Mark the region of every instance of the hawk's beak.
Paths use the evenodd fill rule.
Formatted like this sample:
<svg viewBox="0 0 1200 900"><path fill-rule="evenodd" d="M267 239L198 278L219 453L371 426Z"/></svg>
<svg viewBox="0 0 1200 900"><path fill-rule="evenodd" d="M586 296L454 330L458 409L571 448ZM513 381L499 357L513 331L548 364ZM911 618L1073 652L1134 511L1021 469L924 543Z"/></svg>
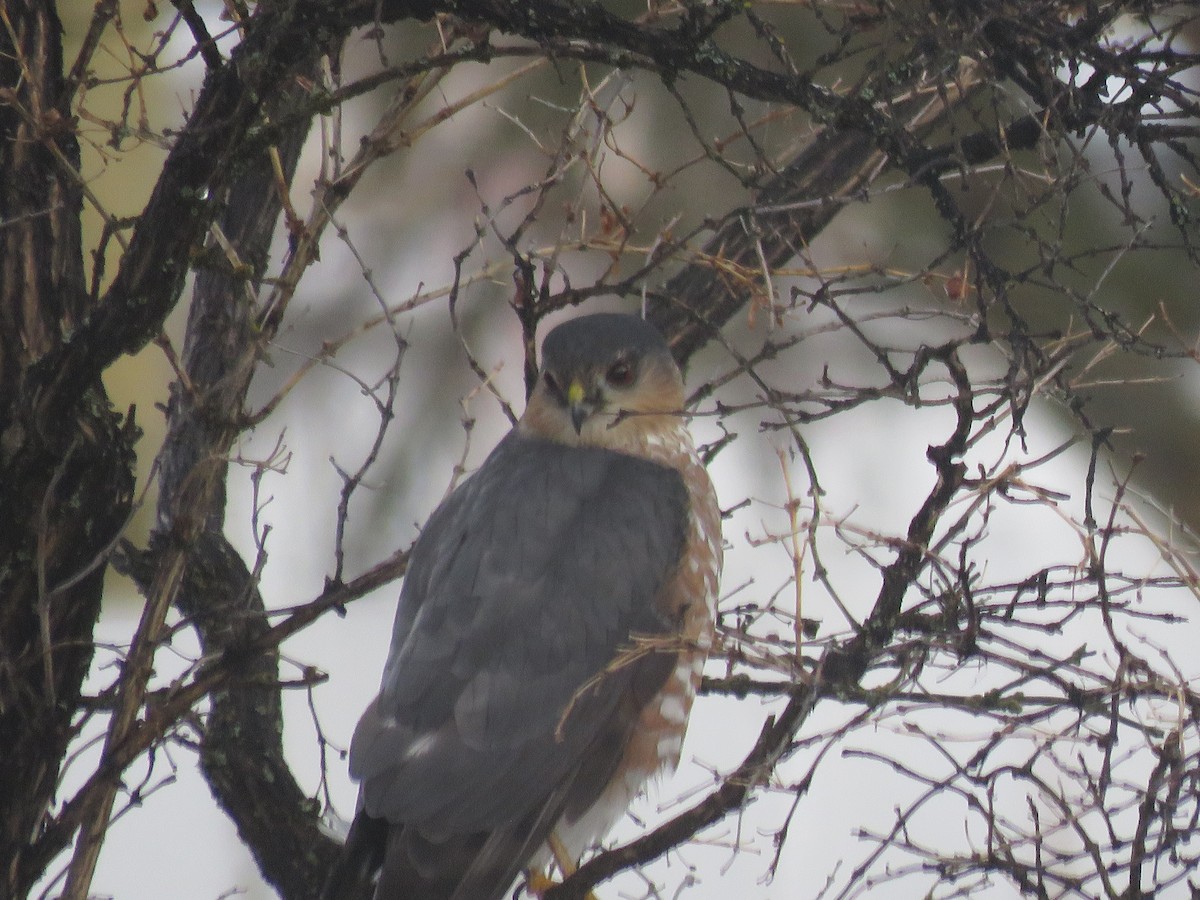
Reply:
<svg viewBox="0 0 1200 900"><path fill-rule="evenodd" d="M567 398L570 418L577 435L581 433L582 428L586 420L591 414L592 410L585 400L585 390L581 382L577 380L572 380L567 391Z"/></svg>

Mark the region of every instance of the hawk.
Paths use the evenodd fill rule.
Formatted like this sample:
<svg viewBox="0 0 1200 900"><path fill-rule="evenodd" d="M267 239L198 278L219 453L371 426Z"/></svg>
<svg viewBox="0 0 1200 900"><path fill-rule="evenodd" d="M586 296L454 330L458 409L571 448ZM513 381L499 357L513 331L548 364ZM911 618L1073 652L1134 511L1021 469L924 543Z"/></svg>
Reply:
<svg viewBox="0 0 1200 900"><path fill-rule="evenodd" d="M527 866L549 859L548 848L568 867L615 823L649 779L677 765L687 720L711 638L722 553L719 512L712 486L683 420L683 378L662 335L636 316L596 313L560 324L544 339L540 376L522 418L482 465L435 510L411 551L379 694L362 715L350 746L350 773L360 784L359 809L324 897L345 898L378 871L375 899L490 900L504 896Z"/></svg>

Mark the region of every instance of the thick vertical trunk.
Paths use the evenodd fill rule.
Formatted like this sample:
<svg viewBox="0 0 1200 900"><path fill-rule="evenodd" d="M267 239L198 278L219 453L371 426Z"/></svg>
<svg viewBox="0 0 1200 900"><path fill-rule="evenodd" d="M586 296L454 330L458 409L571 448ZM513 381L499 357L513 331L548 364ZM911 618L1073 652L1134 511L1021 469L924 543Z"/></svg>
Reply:
<svg viewBox="0 0 1200 900"><path fill-rule="evenodd" d="M32 367L48 353L61 349L88 312L81 250L78 151L64 85L59 22L51 2L7 0L0 39L0 511L0 897L23 897L47 861L30 858L30 849L52 803L82 683L92 656L92 630L100 605L106 550L128 515L132 488L131 429L124 429L98 382L72 398L54 395Z"/></svg>

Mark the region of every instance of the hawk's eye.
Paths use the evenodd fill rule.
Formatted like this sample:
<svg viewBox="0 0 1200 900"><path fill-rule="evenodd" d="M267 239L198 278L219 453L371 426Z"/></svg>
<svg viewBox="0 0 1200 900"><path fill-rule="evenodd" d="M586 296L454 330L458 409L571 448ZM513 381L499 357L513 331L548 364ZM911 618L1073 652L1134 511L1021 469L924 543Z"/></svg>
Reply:
<svg viewBox="0 0 1200 900"><path fill-rule="evenodd" d="M609 368L606 374L606 379L610 385L619 388L627 388L633 383L635 374L634 368L628 361L618 361Z"/></svg>
<svg viewBox="0 0 1200 900"><path fill-rule="evenodd" d="M562 397L562 391L557 381L549 371L543 373L542 377L545 384L550 393L557 397Z"/></svg>

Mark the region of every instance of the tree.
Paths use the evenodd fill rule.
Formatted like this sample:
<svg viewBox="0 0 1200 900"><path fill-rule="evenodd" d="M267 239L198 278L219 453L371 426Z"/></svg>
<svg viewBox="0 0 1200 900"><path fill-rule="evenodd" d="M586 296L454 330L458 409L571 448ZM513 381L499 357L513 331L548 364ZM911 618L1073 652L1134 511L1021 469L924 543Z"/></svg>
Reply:
<svg viewBox="0 0 1200 900"><path fill-rule="evenodd" d="M137 34L115 0L102 0L67 32L50 0L6 0L0 21L0 896L24 897L36 886L84 898L115 812L138 805L157 755L184 746L281 896L314 897L337 848L283 755L283 687L317 688L325 673L279 674L287 641L403 574L406 550L376 546L369 523L396 496L365 491L398 470L396 493L434 483L433 443L468 467L475 416L511 414L521 386L497 365L521 354L527 383L542 320L607 294L641 303L692 372L692 405L713 466L778 449L780 477L723 490L731 552L747 554L754 581L726 583L722 629L704 690L769 708L743 759L643 835L595 855L547 897L577 897L620 872L653 861L768 797L785 802L759 875L775 872L833 756L856 758L893 775L892 824L845 835L857 848L818 876L841 895L908 878L941 896L995 883L1035 896L1140 897L1195 881L1200 702L1188 653L1198 585L1188 529L1198 513L1186 388L1196 356L1197 17L1190 5L1145 2L665 3L266 0L211 16L187 0L143 10L154 31ZM332 536L313 541L328 578L313 596L265 596L259 589L274 552L264 479L289 492L286 445L253 461L240 450L254 433L274 442L288 403L320 402L321 375L347 379L374 412L368 440L337 454ZM831 457L813 448L829 428L900 412L928 447L896 525L854 514L869 499L831 491ZM102 379L121 358L150 347L174 369L161 442L137 443L147 412L115 409ZM135 216L114 215L91 187L86 158L113 166L147 143L163 149L149 197ZM1064 530L1076 543L1047 560L998 556L993 529L1016 509L1036 531ZM115 568L144 594L139 621L112 652L99 646L95 628ZM463 403L464 433L397 431L440 392ZM177 126L149 116L144 93L169 78L193 79ZM139 456L158 503L148 539L134 539ZM194 633L199 649L178 674L165 675L168 643ZM241 477L254 489L246 522L229 520L229 485ZM321 255L356 265L335 273L341 294L322 304L304 291L332 291ZM385 242L371 231L373 198L397 207ZM121 77L96 74L112 47L126 48ZM410 271L378 277L392 244ZM163 330L175 309L187 308L182 343ZM413 373L416 321L432 349ZM956 823L953 837L930 826L928 810ZM892 728L900 739L860 744L860 736Z"/></svg>

